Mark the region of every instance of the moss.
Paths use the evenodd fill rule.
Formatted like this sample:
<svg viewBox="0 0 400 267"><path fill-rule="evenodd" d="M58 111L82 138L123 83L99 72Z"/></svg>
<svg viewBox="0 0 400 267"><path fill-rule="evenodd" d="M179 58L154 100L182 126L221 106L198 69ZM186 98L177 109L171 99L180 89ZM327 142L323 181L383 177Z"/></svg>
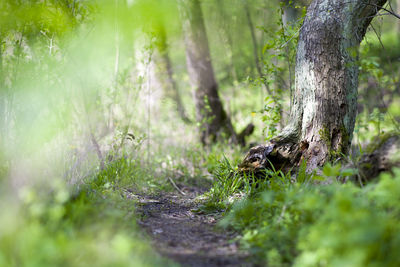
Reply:
<svg viewBox="0 0 400 267"><path fill-rule="evenodd" d="M329 160L334 160L347 153L350 137L344 125L343 124L340 128L339 134L342 136L342 140L338 145L337 149L333 148L332 141L333 136L330 133L330 129L326 126L324 126L321 130L320 128L319 134L321 139L326 145L328 149L329 156Z"/></svg>
<svg viewBox="0 0 400 267"><path fill-rule="evenodd" d="M338 149L338 153L345 154L347 153L350 145L350 135L347 130L347 129L343 124L340 129L340 132L342 137L342 141L339 145Z"/></svg>
<svg viewBox="0 0 400 267"><path fill-rule="evenodd" d="M332 149L332 137L328 128L329 127L324 126L323 128L319 130L319 135L322 141L326 144L328 151L329 159L327 160L332 160L338 157L338 153Z"/></svg>
<svg viewBox="0 0 400 267"><path fill-rule="evenodd" d="M321 140L325 142L329 149L331 146L331 137L330 132L328 128L329 127L324 126L323 128L319 130L319 133Z"/></svg>

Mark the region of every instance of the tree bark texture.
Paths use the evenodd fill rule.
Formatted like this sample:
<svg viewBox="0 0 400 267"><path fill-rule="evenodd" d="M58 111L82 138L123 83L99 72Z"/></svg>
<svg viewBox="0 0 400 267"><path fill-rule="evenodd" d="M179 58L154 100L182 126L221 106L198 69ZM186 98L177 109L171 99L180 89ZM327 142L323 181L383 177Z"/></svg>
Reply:
<svg viewBox="0 0 400 267"><path fill-rule="evenodd" d="M279 136L272 140L267 145L256 147L250 150L242 164L242 168L266 168L271 161L277 167L292 167L297 164L303 159L307 160L309 170L322 165L328 160L337 158L348 152L355 123L357 102L358 72L358 48L372 19L386 0L314 0L308 8L306 17L300 32L297 51L295 75L295 91L293 95L289 124L284 128Z"/></svg>
<svg viewBox="0 0 400 267"><path fill-rule="evenodd" d="M237 138L231 122L222 105L218 92L218 85L215 78L209 50L208 41L201 8L199 0L179 0L179 6L182 22L185 39L187 65L191 83L195 90L195 95L196 117L200 125L201 141L204 144L209 144L215 142L221 134L225 134L228 138L230 137L234 143L237 143Z"/></svg>

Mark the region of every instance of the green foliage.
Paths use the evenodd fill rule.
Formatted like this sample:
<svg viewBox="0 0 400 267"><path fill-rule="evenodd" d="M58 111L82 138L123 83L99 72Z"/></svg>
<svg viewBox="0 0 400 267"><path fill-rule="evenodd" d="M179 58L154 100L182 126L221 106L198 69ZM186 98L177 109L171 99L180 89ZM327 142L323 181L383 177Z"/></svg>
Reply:
<svg viewBox="0 0 400 267"><path fill-rule="evenodd" d="M342 168L341 163L336 164L332 164L328 162L324 166L322 170L322 175L318 175L314 174L312 178L315 180L319 180L323 181L325 180L331 182L336 182L337 180L344 179L351 177L357 174L359 170L352 168Z"/></svg>
<svg viewBox="0 0 400 267"><path fill-rule="evenodd" d="M220 163L213 170L213 176L219 181L209 190L208 194L210 197L207 202L206 206L210 205L214 205L225 208L230 203L225 203L226 198L233 195L239 191L244 185L244 179L239 175L235 172L235 170L227 159L224 155L224 159L220 161Z"/></svg>
<svg viewBox="0 0 400 267"><path fill-rule="evenodd" d="M261 77L259 83L263 83L270 94L265 99L265 104L262 111L263 133L265 140L269 140L277 135L279 124L283 118L283 100L285 95L289 95L291 99L294 88L294 70L298 35L300 30L305 13L303 11L303 15L297 22L292 25L284 25L282 21L283 10L284 6L282 4L277 11L281 16L277 19L276 28L262 28L268 37L268 40L262 49L263 69L265 76Z"/></svg>
<svg viewBox="0 0 400 267"><path fill-rule="evenodd" d="M400 245L399 232L399 201L398 194L400 190L400 170L396 169L393 176L386 174L382 174L379 182L364 189L360 189L352 185L329 188L334 191L330 197L326 197L317 203L305 207L309 212L319 208L322 213L308 230L302 232L298 247L300 253L295 262L295 266L314 266L326 263L330 266L342 266L346 264L353 266L397 266L399 259L397 249Z"/></svg>
<svg viewBox="0 0 400 267"><path fill-rule="evenodd" d="M398 34L390 24L390 29L380 32L373 31L367 34L365 40L362 44L360 49L359 70L360 68L359 105L362 109L357 116L357 120L354 132L356 139L360 144L372 139L376 135L380 135L386 132L392 131L400 129L399 122L400 111L398 109L398 99L397 95L399 80L397 73L399 65L394 59L398 57L398 49L399 43Z"/></svg>
<svg viewBox="0 0 400 267"><path fill-rule="evenodd" d="M366 36L366 40L363 44L361 48L362 53L368 53L372 57L374 57L383 63L387 63L394 59L398 58L400 55L399 49L400 47L400 41L399 41L397 29L396 30L392 23L389 30L382 31L377 33L371 32ZM386 53L382 56L382 50Z"/></svg>
<svg viewBox="0 0 400 267"><path fill-rule="evenodd" d="M206 188L212 179L216 180L206 197L201 212L224 211L227 215L221 224L242 232L242 246L272 267L295 264L299 266L334 265L395 265L399 246L399 171L395 171L395 178L383 175L379 183L360 189L353 185L341 185L336 182L338 177L350 177L358 173L353 169L344 169L339 165L326 164L319 176L307 173L306 162L301 163L296 177L274 170L266 171L263 179L256 179L252 174L238 175L236 167L243 153L223 142L205 151L197 142L198 132L194 125L184 126L171 111L174 103L159 99L148 78L153 48L139 31L160 31L163 24L167 25L165 33L176 80L181 89L189 87L187 74L183 64L185 57L175 1L163 0L152 1L88 0L45 1L33 0L22 1L0 0L0 148L0 266L149 266L170 264L157 258L135 225L134 201L126 198L128 190L152 192L175 190L168 179L173 179L179 188L183 183ZM270 139L278 133L282 119L288 114L288 98L293 93L295 55L301 20L295 25L284 26L281 20L282 5L276 13L275 3L256 0L249 7L256 29L256 40L265 44L262 51L263 77L257 79L253 48L242 4L227 4L222 1L202 1L212 59L224 104L237 129L251 121L250 112L259 111L260 119L253 121L261 131L253 140ZM361 143L375 135L399 128L399 109L397 63L399 40L393 31L381 37L386 49L384 59L379 41L371 40L371 46L363 45L360 60L360 93L363 110L358 118L356 129L357 140ZM190 90L183 90L183 101L193 118L195 109L190 99ZM376 102L376 92L380 92L383 104ZM105 168L100 170L99 160L104 160ZM320 182L333 184L324 186L312 185ZM209 104L206 98L205 112L209 112ZM250 91L247 83L254 80ZM267 87L272 94L265 97ZM67 188L66 180L74 184ZM205 117L210 123L214 117Z"/></svg>
<svg viewBox="0 0 400 267"><path fill-rule="evenodd" d="M51 185L52 189L51 193L41 194L41 192L49 192L44 188L36 189L27 187L19 192L23 205L12 202L2 204L3 215L0 219L0 226L2 230L0 237L0 266L112 266L152 266L166 264L161 259L154 255L150 247L143 241L143 237L138 232L135 224L134 207L134 201L127 198L119 187L123 181L134 179L140 179L140 174L134 171L140 170L125 158L117 161L82 185L80 190L72 195L63 182L56 180Z"/></svg>
<svg viewBox="0 0 400 267"><path fill-rule="evenodd" d="M42 32L49 34L55 34L60 35L64 34L69 30L87 18L94 9L94 3L91 1L41 1L33 0L21 1L3 0L0 5L0 28L2 29L2 33L13 30L22 31L32 37L34 37Z"/></svg>
<svg viewBox="0 0 400 267"><path fill-rule="evenodd" d="M269 140L276 136L276 135L278 131L278 125L281 120L282 106L276 98L274 97L267 96L265 99L264 111L263 109L262 114L262 119L264 127L263 130L263 135L265 136L265 140Z"/></svg>
<svg viewBox="0 0 400 267"><path fill-rule="evenodd" d="M270 175L267 181L262 182L267 186L256 188L244 198L237 200L219 225L236 229L242 233L240 240L243 249L248 250L269 266L322 266L341 266L345 265L356 266L395 266L399 259L397 251L400 240L398 235L400 222L399 216L400 170L394 169L394 176L383 174L378 183L369 185L364 188L360 188L353 184L340 184L335 182L328 185L314 185L305 181L316 180L336 181L337 177L353 176L356 170L350 169L341 169L340 165L333 165L328 164L324 167L322 176L310 176L306 178L304 162L302 163L297 178L297 182L293 182L289 177Z"/></svg>

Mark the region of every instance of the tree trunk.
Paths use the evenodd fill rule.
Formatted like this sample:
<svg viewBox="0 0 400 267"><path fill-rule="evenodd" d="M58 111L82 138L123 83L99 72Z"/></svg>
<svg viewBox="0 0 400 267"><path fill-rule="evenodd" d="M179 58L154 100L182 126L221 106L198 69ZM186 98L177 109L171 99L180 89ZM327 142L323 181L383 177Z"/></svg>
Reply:
<svg viewBox="0 0 400 267"><path fill-rule="evenodd" d="M301 10L297 9L295 6L295 1L285 0L280 1L283 3L283 8L282 21L285 27L289 25L294 25L298 19L299 19L301 14Z"/></svg>
<svg viewBox="0 0 400 267"><path fill-rule="evenodd" d="M277 168L289 169L298 164L301 159L307 160L309 170L322 165L329 160L338 158L347 153L350 146L356 114L358 76L358 48L373 17L387 0L372 0L368 2L364 0L314 0L308 9L306 17L299 36L295 75L295 90L292 101L293 105L290 116L290 123L282 131L280 135L265 145L252 148L240 166L242 170L251 170L268 167L270 161Z"/></svg>
<svg viewBox="0 0 400 267"><path fill-rule="evenodd" d="M397 14L400 15L400 0L397 0L396 5L397 5L396 10ZM397 32L399 36L400 34L400 18L397 22Z"/></svg>
<svg viewBox="0 0 400 267"><path fill-rule="evenodd" d="M173 76L173 71L171 61L169 56L169 52L164 25L160 24L157 28L157 32L156 37L157 38L156 45L159 54L155 56L156 66L156 75L160 81L160 85L164 88L164 94L172 99L175 103L177 111L182 120L187 123L190 123L190 120L187 115L184 108L179 90L179 89Z"/></svg>
<svg viewBox="0 0 400 267"><path fill-rule="evenodd" d="M224 1L217 1L216 6L217 10L215 12L219 14L220 18L219 29L220 27L220 36L222 40L224 47L226 51L226 56L228 59L228 64L229 72L234 82L238 80L235 66L234 61L233 49L232 30L231 24L227 21L227 17L230 14L226 14L225 9L225 5Z"/></svg>
<svg viewBox="0 0 400 267"><path fill-rule="evenodd" d="M6 135L5 137L6 117L6 107L7 101L5 83L4 77L3 58L2 43L3 41L2 34L0 34L0 136L1 140L6 140L7 140ZM3 145L1 141L0 142L0 146Z"/></svg>
<svg viewBox="0 0 400 267"><path fill-rule="evenodd" d="M215 142L223 133L235 143L237 143L237 137L231 122L224 109L218 94L218 85L215 78L211 60L206 32L203 20L202 12L199 0L180 0L179 5L185 38L187 66L191 83L195 90L196 117L200 125L201 141L205 145Z"/></svg>
<svg viewBox="0 0 400 267"><path fill-rule="evenodd" d="M249 5L247 0L245 0L244 5L245 12L246 14L247 24L248 24L251 35L253 47L253 54L255 61L256 68L260 79L263 81L263 85L268 93L268 95L273 96L273 94L270 89L268 83L266 82L262 68L262 65L260 61L258 44L256 36L254 29L254 27L251 16Z"/></svg>

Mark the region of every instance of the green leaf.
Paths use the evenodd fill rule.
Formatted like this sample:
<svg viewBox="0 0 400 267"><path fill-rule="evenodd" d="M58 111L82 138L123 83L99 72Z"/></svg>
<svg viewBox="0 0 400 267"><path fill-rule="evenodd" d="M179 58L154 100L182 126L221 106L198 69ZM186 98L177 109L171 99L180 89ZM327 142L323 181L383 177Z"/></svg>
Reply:
<svg viewBox="0 0 400 267"><path fill-rule="evenodd" d="M348 168L346 169L345 169L340 172L340 176L347 177L352 176L358 174L358 170L354 168Z"/></svg>
<svg viewBox="0 0 400 267"><path fill-rule="evenodd" d="M341 166L340 164L334 165L333 166L329 163L328 163L324 166L323 170L323 174L328 177L335 177L340 175L340 170Z"/></svg>

